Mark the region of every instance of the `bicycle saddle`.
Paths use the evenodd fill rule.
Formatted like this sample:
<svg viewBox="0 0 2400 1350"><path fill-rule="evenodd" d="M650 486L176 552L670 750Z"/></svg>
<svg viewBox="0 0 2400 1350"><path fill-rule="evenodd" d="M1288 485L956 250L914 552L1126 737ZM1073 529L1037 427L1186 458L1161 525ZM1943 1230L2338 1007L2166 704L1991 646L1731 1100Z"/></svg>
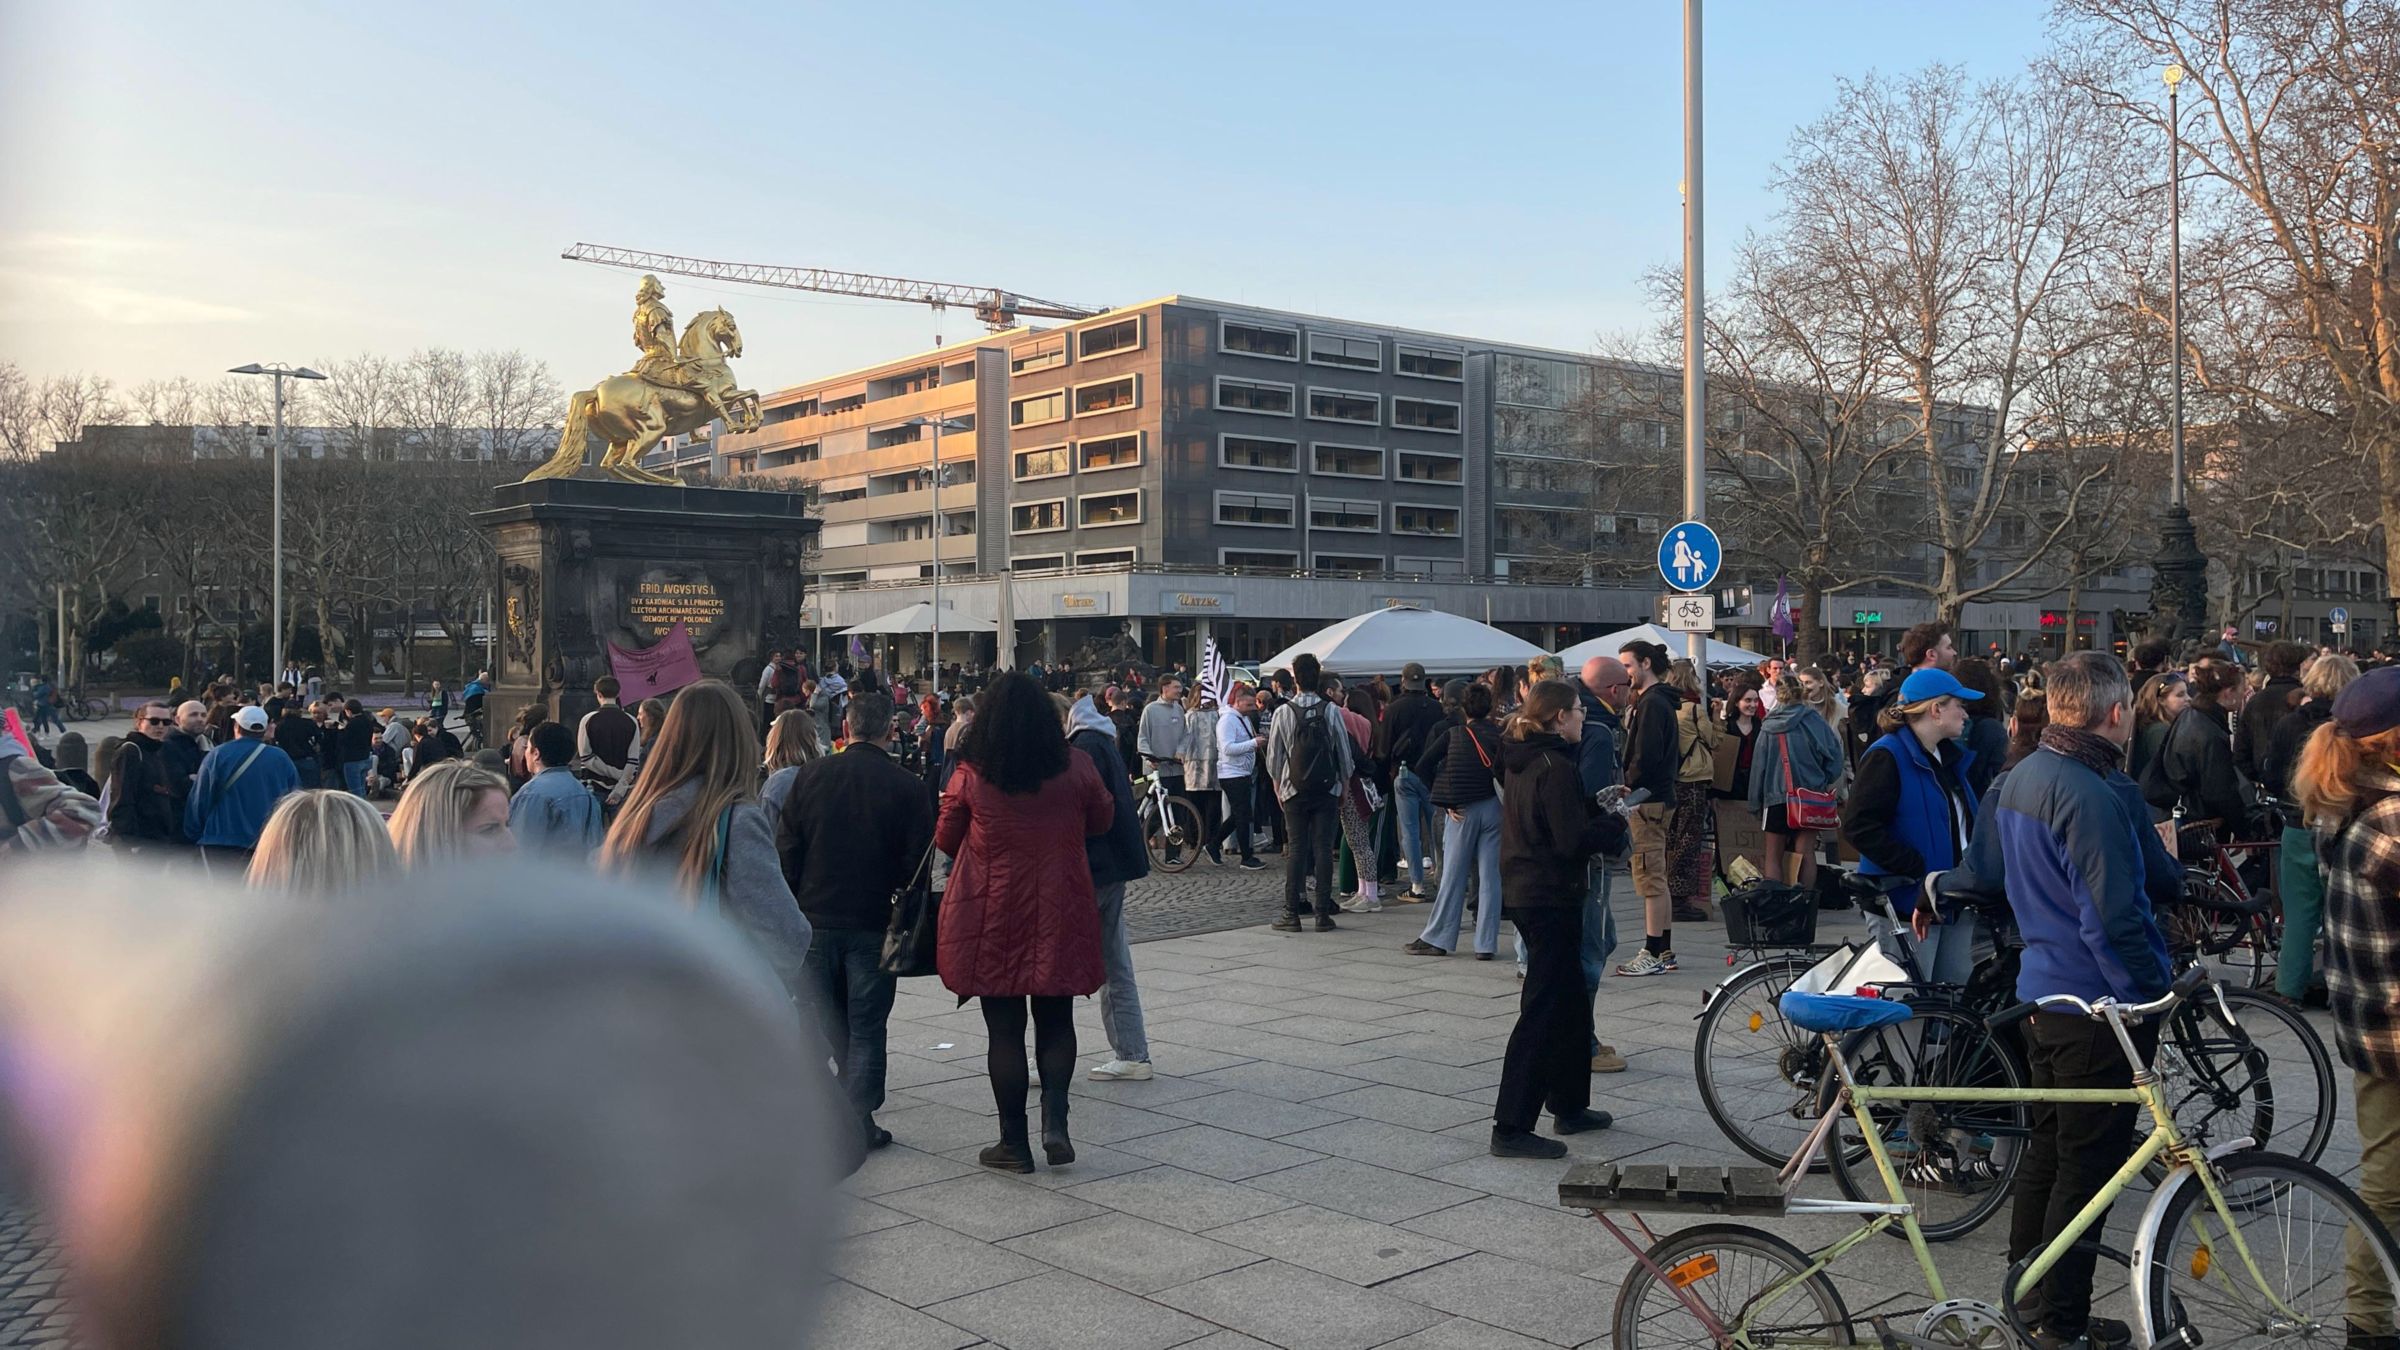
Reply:
<svg viewBox="0 0 2400 1350"><path fill-rule="evenodd" d="M1779 999L1779 1008L1787 1021L1806 1030L1816 1032L1845 1032L1868 1029L1908 1020L1913 1014L1910 1004L1897 1000L1833 994L1794 991L1786 991Z"/></svg>

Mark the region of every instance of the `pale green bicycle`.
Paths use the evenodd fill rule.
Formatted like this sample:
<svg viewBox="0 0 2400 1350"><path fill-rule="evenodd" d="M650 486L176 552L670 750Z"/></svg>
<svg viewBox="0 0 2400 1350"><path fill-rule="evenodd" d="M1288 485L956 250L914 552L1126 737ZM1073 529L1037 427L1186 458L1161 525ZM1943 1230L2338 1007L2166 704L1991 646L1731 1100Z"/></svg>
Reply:
<svg viewBox="0 0 2400 1350"><path fill-rule="evenodd" d="M2205 970L2194 968L2156 1001L2134 1006L2058 995L2022 1004L1990 1019L1995 1026L2040 1010L2077 1013L2108 1023L2134 1071L2130 1089L1919 1087L1860 1083L1840 1050L1844 1035L1908 1021L1908 1004L1875 998L1824 994L1786 994L1784 1015L1822 1037L1841 1092L1780 1172L1766 1167L1578 1165L1559 1186L1561 1205L1588 1210L1637 1257L1614 1308L1615 1350L1847 1347L1866 1340L1889 1350L2020 1350L2032 1342L2018 1303L2071 1249L2090 1238L2111 1203L2156 1159L2170 1168L2140 1216L2128 1256L2136 1350L2222 1350L2271 1343L2322 1350L2391 1344L2393 1289L2400 1289L2400 1248L2353 1190L2322 1168L2232 1140L2204 1152L2186 1142L2159 1083L2142 1061L2128 1028L2189 998L2215 995ZM1995 1304L1952 1295L1934 1262L1892 1148L1929 1149L1931 1141L1902 1139L1910 1103L2138 1104L2154 1124L2136 1151L2054 1241L2008 1270ZM1826 1270L1852 1250L1896 1226L1914 1253L1930 1303L1854 1318ZM1820 1200L1791 1194L1847 1114L1888 1200ZM1749 1223L1707 1222L1654 1238L1639 1212L1863 1217L1862 1225L1812 1253ZM1983 1138L1950 1141L1961 1155L2007 1143ZM1973 1187L1973 1169L1956 1167L1957 1186ZM1639 1238L1611 1218L1629 1210Z"/></svg>

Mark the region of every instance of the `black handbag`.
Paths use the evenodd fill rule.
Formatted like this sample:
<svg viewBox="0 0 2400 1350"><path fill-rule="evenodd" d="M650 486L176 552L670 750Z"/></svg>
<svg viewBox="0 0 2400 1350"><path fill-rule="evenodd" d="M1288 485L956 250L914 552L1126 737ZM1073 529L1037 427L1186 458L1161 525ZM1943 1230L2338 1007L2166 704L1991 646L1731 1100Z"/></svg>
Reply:
<svg viewBox="0 0 2400 1350"><path fill-rule="evenodd" d="M934 846L930 843L913 876L892 894L890 917L877 966L884 974L904 978L935 974L937 966L939 893L931 887L927 875Z"/></svg>

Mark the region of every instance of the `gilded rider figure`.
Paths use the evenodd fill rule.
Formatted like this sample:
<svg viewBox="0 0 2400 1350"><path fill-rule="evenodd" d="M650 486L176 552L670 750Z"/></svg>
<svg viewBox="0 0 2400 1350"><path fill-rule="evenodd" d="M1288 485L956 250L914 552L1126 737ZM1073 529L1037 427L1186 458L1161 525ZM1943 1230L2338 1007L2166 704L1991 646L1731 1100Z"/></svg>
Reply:
<svg viewBox="0 0 2400 1350"><path fill-rule="evenodd" d="M642 353L632 372L661 386L681 388L690 387L679 375L672 314L663 303L663 287L654 275L644 275L639 283L633 327L634 344Z"/></svg>

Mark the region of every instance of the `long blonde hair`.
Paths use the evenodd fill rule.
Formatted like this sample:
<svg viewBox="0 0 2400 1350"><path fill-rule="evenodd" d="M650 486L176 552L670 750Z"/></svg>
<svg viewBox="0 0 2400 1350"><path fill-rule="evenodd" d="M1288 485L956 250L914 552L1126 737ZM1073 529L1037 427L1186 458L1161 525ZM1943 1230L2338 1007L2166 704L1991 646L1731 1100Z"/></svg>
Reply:
<svg viewBox="0 0 2400 1350"><path fill-rule="evenodd" d="M2311 735L2291 776L2294 793L2307 819L2315 825L2338 825L2346 822L2365 805L2370 791L2360 783L2364 770L2371 766L2393 767L2400 764L2400 726L2360 739L2345 734L2337 723L2329 721L2319 726Z"/></svg>
<svg viewBox="0 0 2400 1350"><path fill-rule="evenodd" d="M757 800L759 750L751 713L743 697L722 681L708 680L684 688L668 708L655 743L646 748L639 777L604 840L599 856L605 867L626 868L649 850L651 826L661 799L687 783L696 782L699 790L678 825L683 837L675 875L686 896L695 898L718 865L716 821L735 806Z"/></svg>
<svg viewBox="0 0 2400 1350"><path fill-rule="evenodd" d="M1509 718L1504 733L1509 739L1523 740L1533 734L1550 731L1555 723L1577 705L1578 697L1574 686L1562 679L1545 679L1531 684L1524 701Z"/></svg>
<svg viewBox="0 0 2400 1350"><path fill-rule="evenodd" d="M815 717L805 709L793 708L778 715L770 727L766 740L765 771L770 774L783 768L809 763L822 756Z"/></svg>
<svg viewBox="0 0 2400 1350"><path fill-rule="evenodd" d="M508 797L509 790L506 778L464 759L442 761L411 777L390 820L390 834L402 866L412 869L462 856L466 822L480 798L489 792Z"/></svg>
<svg viewBox="0 0 2400 1350"><path fill-rule="evenodd" d="M304 790L285 795L265 825L247 871L247 885L254 890L279 890L309 899L324 899L342 892L358 890L400 870L399 859L381 816L361 798L339 790Z"/></svg>

